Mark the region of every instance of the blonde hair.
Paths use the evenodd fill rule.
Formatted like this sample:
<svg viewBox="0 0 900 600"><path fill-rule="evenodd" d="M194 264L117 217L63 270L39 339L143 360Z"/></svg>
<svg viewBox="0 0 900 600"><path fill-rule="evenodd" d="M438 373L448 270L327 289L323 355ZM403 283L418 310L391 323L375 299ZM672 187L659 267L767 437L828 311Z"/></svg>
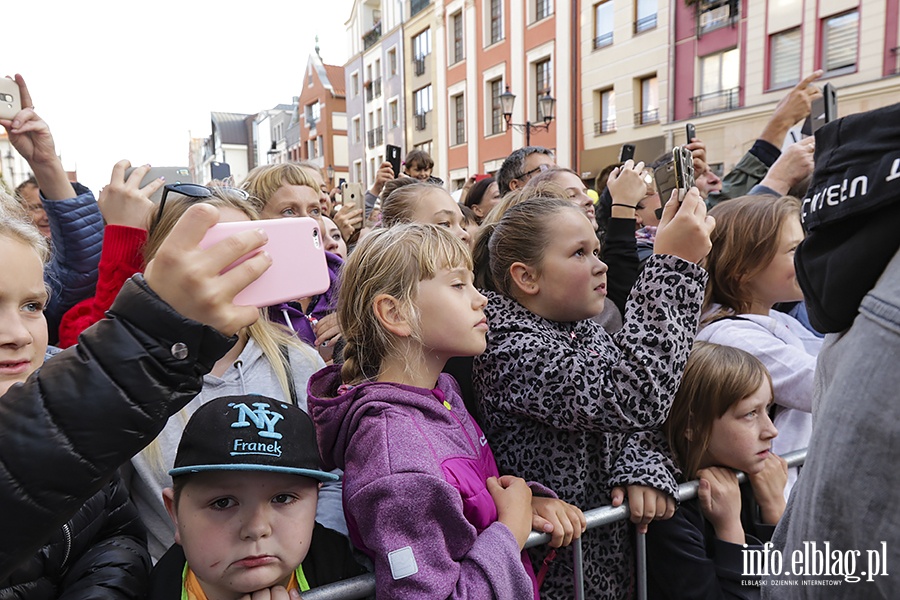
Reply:
<svg viewBox="0 0 900 600"><path fill-rule="evenodd" d="M338 322L345 341L342 380L349 385L376 379L382 370L384 359L392 356L400 358L399 340L385 328L375 315L373 304L377 295L386 294L396 299L414 326L414 338L418 336L418 313L415 302L419 282L432 278L443 268L473 268L468 246L445 228L428 224L401 224L393 227L376 229L360 242L343 267L341 288L338 299ZM402 357L410 371L416 368L418 357Z"/></svg>
<svg viewBox="0 0 900 600"><path fill-rule="evenodd" d="M421 197L430 191L438 190L446 194L446 190L442 187L433 183L416 181L417 182L403 185L394 189L384 200L382 204L382 226L389 228L398 224L411 222L417 203Z"/></svg>
<svg viewBox="0 0 900 600"><path fill-rule="evenodd" d="M705 314L704 322L709 322L725 315L742 314L750 311L751 303L745 290L746 283L769 265L779 250L778 243L783 225L791 218L799 218L801 204L798 199L790 196L746 196L718 204L708 213L716 219L716 226L711 235L712 247L704 263L709 276L702 310L707 313L713 304L719 304L722 308L713 314Z"/></svg>
<svg viewBox="0 0 900 600"><path fill-rule="evenodd" d="M668 417L662 428L664 434L686 479L694 479L708 448L714 422L723 416L733 404L750 396L766 381L771 387L771 377L764 365L754 356L737 348L700 341L696 341L686 364L681 382Z"/></svg>
<svg viewBox="0 0 900 600"><path fill-rule="evenodd" d="M291 331L269 319L266 309L260 309L260 318L247 328L247 333L260 348L266 358L271 365L285 398L289 399L291 394L291 384L289 377L291 366L283 351L293 349L298 350L313 360L318 356L313 349L303 342ZM152 224L148 238L143 250L145 264L151 260L178 220L196 200L179 195L170 195L167 200L164 212L160 219ZM202 199L203 203L218 207L228 207L241 211L251 220L260 220L251 201L230 188L212 186L213 195ZM143 453L148 461L160 470L168 469L170 465L164 465L160 450L154 440ZM184 423L188 420L187 413L183 410L178 413Z"/></svg>
<svg viewBox="0 0 900 600"><path fill-rule="evenodd" d="M0 235L18 241L31 248L37 253L43 264L47 263L50 257L50 247L47 239L40 232L33 223L26 212L18 201L0 188Z"/></svg>
<svg viewBox="0 0 900 600"><path fill-rule="evenodd" d="M282 187L286 185L297 185L310 187L316 191L317 195L321 191L319 185L310 174L309 169L316 168L308 164L304 165L293 163L281 163L283 164L262 165L251 170L241 187L250 194L250 199L255 210L259 213L263 211L270 198Z"/></svg>

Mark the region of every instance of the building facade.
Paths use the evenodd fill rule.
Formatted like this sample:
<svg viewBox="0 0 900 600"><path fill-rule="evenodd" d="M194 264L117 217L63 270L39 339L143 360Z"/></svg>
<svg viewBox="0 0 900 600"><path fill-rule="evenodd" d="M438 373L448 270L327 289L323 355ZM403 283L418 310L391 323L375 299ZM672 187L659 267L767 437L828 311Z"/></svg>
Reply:
<svg viewBox="0 0 900 600"><path fill-rule="evenodd" d="M308 161L317 165L324 173L333 173L331 186L342 179L346 180L349 174L348 135L344 67L324 64L318 54L311 54L303 76L302 90L298 98L297 115L299 134L299 143L292 154L288 155L287 131L289 123L285 123L284 138L275 141L285 146L285 158Z"/></svg>
<svg viewBox="0 0 900 600"><path fill-rule="evenodd" d="M405 57L402 21L405 3L376 0L356 0L346 25L351 57L344 66L347 100L349 181L360 182L367 187L372 184L379 165L384 161L386 144L393 144L405 149L406 97L404 86Z"/></svg>

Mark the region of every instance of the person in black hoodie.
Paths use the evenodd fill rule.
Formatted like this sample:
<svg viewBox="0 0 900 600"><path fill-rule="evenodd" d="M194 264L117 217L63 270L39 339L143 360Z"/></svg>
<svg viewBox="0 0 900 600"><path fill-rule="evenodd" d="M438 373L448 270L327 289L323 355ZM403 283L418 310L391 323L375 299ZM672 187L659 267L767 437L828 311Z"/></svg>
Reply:
<svg viewBox="0 0 900 600"><path fill-rule="evenodd" d="M42 548L0 582L0 599L86 598L130 599L143 597L148 580L150 561L143 527L124 487L117 476L83 504L71 518L52 534ZM0 395L0 405L6 401L6 392L18 382L25 379L42 365L47 354L48 333L44 311L49 295L43 281L43 267L49 253L49 247L37 228L22 218L9 215L0 218L0 253L8 263L0 272ZM64 473L55 472L51 464L40 477L65 477Z"/></svg>
<svg viewBox="0 0 900 600"><path fill-rule="evenodd" d="M767 412L773 398L770 374L758 359L741 349L696 341L663 430L683 475L682 481L700 479L697 499L684 502L670 520L651 523L647 531L648 599L682 599L759 598L759 578L744 572L746 551L760 551L763 543L768 542L785 506L784 489L787 479L787 463L771 452L771 443L778 433ZM747 472L749 483L740 486L735 471Z"/></svg>
<svg viewBox="0 0 900 600"><path fill-rule="evenodd" d="M46 295L42 284L24 294L21 302L3 303L3 310L23 321L0 346L8 354L0 362L0 373L10 376L0 406L0 512L3 516L3 534L0 538L0 582L4 582L58 532L96 493L107 485L118 467L151 441L171 416L200 391L202 377L235 342L234 333L258 319L257 308L234 306L233 297L268 268L271 258L261 252L222 275L223 268L266 243L261 231L247 231L204 251L197 246L203 236L218 219L218 210L198 203L184 215L145 272L128 281L109 312L108 317L82 333L78 346L65 350L43 364L44 354L34 350L46 343L46 329L36 325L42 321L41 307ZM20 264L4 255L4 272ZM0 222L16 219L6 210L0 210ZM40 265L41 257L33 251L32 262ZM75 597L84 598L86 593L77 592Z"/></svg>

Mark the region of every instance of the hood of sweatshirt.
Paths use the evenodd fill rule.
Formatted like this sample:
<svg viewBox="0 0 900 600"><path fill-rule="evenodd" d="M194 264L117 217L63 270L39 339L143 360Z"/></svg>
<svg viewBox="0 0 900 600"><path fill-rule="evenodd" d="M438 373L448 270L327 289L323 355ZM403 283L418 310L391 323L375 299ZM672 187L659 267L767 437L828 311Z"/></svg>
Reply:
<svg viewBox="0 0 900 600"><path fill-rule="evenodd" d="M394 409L407 410L411 413L424 415L419 425L426 429L434 427L459 429L462 421L467 434L476 438L468 441L474 446L480 441L461 400L457 385L450 375L441 374L434 390L393 383L373 382L363 383L348 389L341 389L342 384L339 364L322 369L309 379L308 402L309 413L314 422L321 456L327 469L345 468L345 454L350 438L357 429L359 421L363 416ZM431 448L438 454L443 454L439 448ZM444 401L451 407L449 411L443 405Z"/></svg>

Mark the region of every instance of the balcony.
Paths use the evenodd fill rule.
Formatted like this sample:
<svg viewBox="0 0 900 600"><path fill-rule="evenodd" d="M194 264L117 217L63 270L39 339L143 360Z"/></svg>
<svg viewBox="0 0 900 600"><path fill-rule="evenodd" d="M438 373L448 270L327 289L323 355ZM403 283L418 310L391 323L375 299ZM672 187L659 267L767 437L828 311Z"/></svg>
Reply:
<svg viewBox="0 0 900 600"><path fill-rule="evenodd" d="M738 0L702 0L696 4L697 18L697 36L700 37L705 33L727 26L732 26L737 22L739 14L739 7Z"/></svg>
<svg viewBox="0 0 900 600"><path fill-rule="evenodd" d="M375 24L373 28L367 32L362 36L364 48L364 50L367 50L380 40L382 33L382 25L380 21Z"/></svg>
<svg viewBox="0 0 900 600"><path fill-rule="evenodd" d="M413 59L414 67L414 71L416 76L422 76L425 72L425 56L418 56Z"/></svg>
<svg viewBox="0 0 900 600"><path fill-rule="evenodd" d="M374 87L372 81L368 81L364 83L365 96L366 102L371 102L374 98Z"/></svg>
<svg viewBox="0 0 900 600"><path fill-rule="evenodd" d="M594 123L594 137L599 136L604 134L611 133L616 131L616 119L608 119L597 122Z"/></svg>
<svg viewBox="0 0 900 600"><path fill-rule="evenodd" d="M593 49L595 50L611 45L613 42L613 32L609 32L594 38L593 43Z"/></svg>
<svg viewBox="0 0 900 600"><path fill-rule="evenodd" d="M739 100L740 87L733 88L696 96L691 99L693 103L693 116L699 116L732 110L740 107L740 98Z"/></svg>
<svg viewBox="0 0 900 600"><path fill-rule="evenodd" d="M382 78L380 77L372 81L372 85L374 98L379 98L382 94Z"/></svg>
<svg viewBox="0 0 900 600"><path fill-rule="evenodd" d="M410 0L410 17L414 16L426 8L430 4L431 0Z"/></svg>
<svg viewBox="0 0 900 600"><path fill-rule="evenodd" d="M374 146L380 146L384 143L383 130L383 126L379 126L374 129L374 142L375 142Z"/></svg>
<svg viewBox="0 0 900 600"><path fill-rule="evenodd" d="M654 108L640 112L634 114L634 121L635 125L645 125L659 123L659 117L658 108Z"/></svg>
<svg viewBox="0 0 900 600"><path fill-rule="evenodd" d="M426 129L427 125L427 113L415 114L415 131L422 131Z"/></svg>
<svg viewBox="0 0 900 600"><path fill-rule="evenodd" d="M655 28L657 25L657 14L655 13L642 18L641 18L634 22L634 32L635 34Z"/></svg>

